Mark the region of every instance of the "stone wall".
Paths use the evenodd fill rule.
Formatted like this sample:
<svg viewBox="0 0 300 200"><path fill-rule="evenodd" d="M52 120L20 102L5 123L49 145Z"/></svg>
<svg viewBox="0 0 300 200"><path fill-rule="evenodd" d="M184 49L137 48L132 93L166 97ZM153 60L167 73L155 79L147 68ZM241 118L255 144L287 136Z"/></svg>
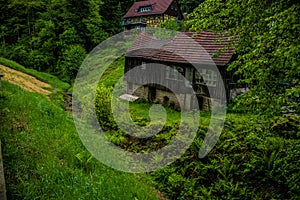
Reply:
<svg viewBox="0 0 300 200"><path fill-rule="evenodd" d="M177 96L173 93L169 91L158 89L156 89L156 97L155 99L159 101L162 105L168 106L173 104L176 108L180 108L184 110L191 110L199 107L197 98L195 98L195 96L191 94L177 94ZM125 86L127 94L132 94L141 98L147 99L148 101L148 96L149 90L148 86L141 86L131 83L129 83L125 82ZM202 109L200 106L200 109L205 110L210 110L213 105L216 104L213 102L215 101L210 98L206 97L202 97ZM181 103L183 106L182 108L180 105Z"/></svg>

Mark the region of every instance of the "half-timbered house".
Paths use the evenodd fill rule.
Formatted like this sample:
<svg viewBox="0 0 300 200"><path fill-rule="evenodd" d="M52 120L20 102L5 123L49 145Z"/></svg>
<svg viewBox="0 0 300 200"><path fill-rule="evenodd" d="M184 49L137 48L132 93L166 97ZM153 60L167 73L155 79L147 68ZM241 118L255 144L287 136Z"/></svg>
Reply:
<svg viewBox="0 0 300 200"><path fill-rule="evenodd" d="M138 30L144 30L146 26L158 27L161 23L170 20L182 20L183 16L181 11L179 5L176 0L148 0L144 1L135 2L128 11L122 18L122 25L126 31L134 28Z"/></svg>

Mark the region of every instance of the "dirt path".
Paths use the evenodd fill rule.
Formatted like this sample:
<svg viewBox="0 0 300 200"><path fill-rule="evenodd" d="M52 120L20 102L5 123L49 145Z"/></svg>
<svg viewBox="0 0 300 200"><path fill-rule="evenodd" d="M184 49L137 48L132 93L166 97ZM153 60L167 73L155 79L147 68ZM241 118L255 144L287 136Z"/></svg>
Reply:
<svg viewBox="0 0 300 200"><path fill-rule="evenodd" d="M47 95L51 93L52 92L45 89L48 88L52 88L51 85L48 84L39 80L34 77L18 71L2 65L0 65L0 73L1 71L4 75L3 80L7 81L13 84L17 85L23 89L32 92L37 92L42 94Z"/></svg>

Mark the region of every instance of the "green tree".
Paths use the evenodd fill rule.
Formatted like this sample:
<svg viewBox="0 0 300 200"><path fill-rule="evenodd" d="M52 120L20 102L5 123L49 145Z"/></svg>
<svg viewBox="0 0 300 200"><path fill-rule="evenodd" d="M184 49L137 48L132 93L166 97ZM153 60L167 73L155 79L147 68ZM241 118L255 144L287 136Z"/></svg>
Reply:
<svg viewBox="0 0 300 200"><path fill-rule="evenodd" d="M56 63L57 37L55 31L55 24L50 21L46 21L41 19L35 23L36 35L32 38L31 42L34 49L32 53L32 54L38 58L34 59L39 63L34 63L35 68L39 70L40 71L47 71L52 72L54 71L55 63Z"/></svg>
<svg viewBox="0 0 300 200"><path fill-rule="evenodd" d="M180 7L183 13L187 13L188 14L192 12L199 4L203 2L203 0L179 0Z"/></svg>
<svg viewBox="0 0 300 200"><path fill-rule="evenodd" d="M183 23L181 21L177 21L172 20L163 22L160 24L161 28L164 28L176 31L183 31L184 29Z"/></svg>
<svg viewBox="0 0 300 200"><path fill-rule="evenodd" d="M76 45L70 45L64 50L60 59L58 62L58 67L60 75L60 76L64 81L71 82L75 79L77 72L80 66L86 56L86 52L83 46L82 46L78 44Z"/></svg>
<svg viewBox="0 0 300 200"><path fill-rule="evenodd" d="M104 27L105 31L109 33L111 35L118 33L122 31L122 28L120 24L122 16L126 13L135 0L122 0L124 1L116 0L103 0L103 4L100 9L100 12L102 15L104 23Z"/></svg>
<svg viewBox="0 0 300 200"><path fill-rule="evenodd" d="M232 36L232 40L231 45L235 46L235 52L237 56L230 66L230 69L236 68L238 73L243 75L243 82L248 83L251 87L251 91L242 96L239 104L248 105L249 109L268 116L280 115L283 106L289 106L300 107L293 100L299 96L300 90L299 84L300 70L299 66L300 44L299 34L300 30L299 19L300 4L296 1L290 0L243 1L235 0L206 0L196 8L187 21L187 26L192 30L200 31L206 29Z"/></svg>
<svg viewBox="0 0 300 200"><path fill-rule="evenodd" d="M99 13L100 9L100 6L102 6L102 2L100 2L96 0L91 0L90 3L91 7L91 11L87 19L84 19L83 22L85 24L86 28L86 39L87 37L86 43L86 47L88 51L90 51L96 46L108 37L108 34L104 31L103 26L103 22L102 18Z"/></svg>

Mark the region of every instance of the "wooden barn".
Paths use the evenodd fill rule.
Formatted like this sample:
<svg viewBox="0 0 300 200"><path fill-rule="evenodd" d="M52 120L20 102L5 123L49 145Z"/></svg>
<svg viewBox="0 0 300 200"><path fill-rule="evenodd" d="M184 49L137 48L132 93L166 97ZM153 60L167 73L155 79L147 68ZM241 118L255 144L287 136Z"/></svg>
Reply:
<svg viewBox="0 0 300 200"><path fill-rule="evenodd" d="M134 28L138 30L144 30L146 26L158 27L161 23L170 20L182 20L183 16L181 11L179 5L176 0L147 0L143 1L135 2L128 11L123 17L121 23L125 30L129 30Z"/></svg>
<svg viewBox="0 0 300 200"><path fill-rule="evenodd" d="M151 101L156 100L163 104L174 104L179 107L179 101L183 102L185 109L189 110L198 106L202 109L210 109L213 102L223 101L227 102L230 100L232 91L237 85L238 78L234 75L233 71L227 71L227 66L233 58L234 48L228 47L229 37L221 36L210 31L203 31L197 34L189 32L179 33L172 39L160 39L143 32L138 37L125 55L125 74L135 67L138 72L133 75L127 74L124 79L125 89L128 94L133 94ZM164 85L157 83L159 80L164 80ZM149 80L149 84L145 84L145 79ZM154 70L151 66L159 66ZM223 80L224 85L220 84L220 80ZM176 74L178 71L181 75ZM177 98L174 93L178 94ZM172 91L168 88L173 88Z"/></svg>

